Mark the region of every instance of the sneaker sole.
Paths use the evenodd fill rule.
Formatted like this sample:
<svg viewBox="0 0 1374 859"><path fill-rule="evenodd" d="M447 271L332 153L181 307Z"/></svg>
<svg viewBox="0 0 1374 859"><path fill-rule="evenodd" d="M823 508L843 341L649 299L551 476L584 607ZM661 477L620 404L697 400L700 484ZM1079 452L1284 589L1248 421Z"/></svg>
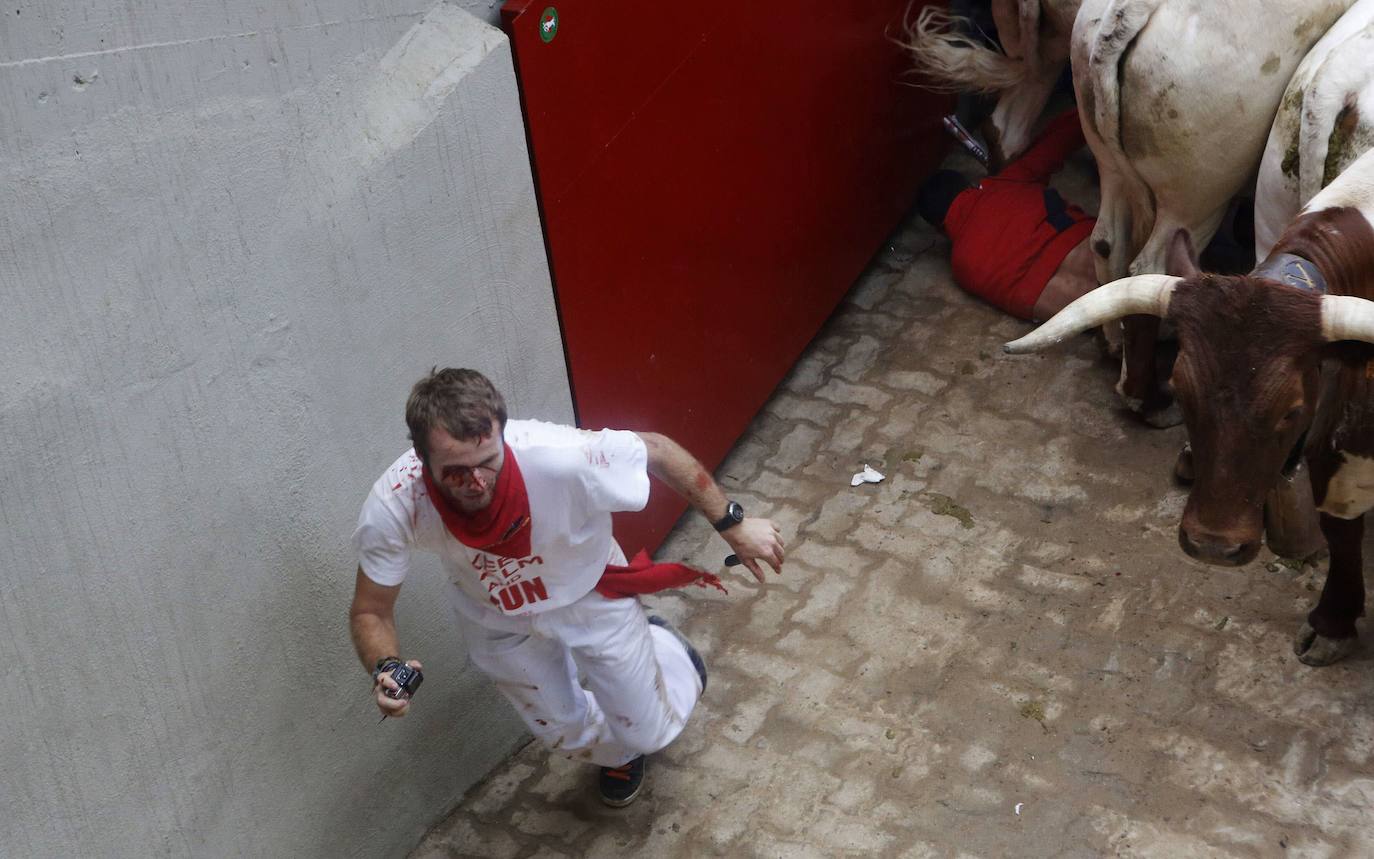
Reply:
<svg viewBox="0 0 1374 859"><path fill-rule="evenodd" d="M640 783L633 792L626 797L618 799L606 796L605 794L597 793L603 804L613 808L622 808L633 803L642 792L644 788L647 777L647 758L644 763L644 774L641 779Z"/></svg>
<svg viewBox="0 0 1374 859"><path fill-rule="evenodd" d="M614 799L604 796L600 796L601 801L607 806L614 808L623 808L633 803L643 790L642 784L637 790L627 798L621 799Z"/></svg>

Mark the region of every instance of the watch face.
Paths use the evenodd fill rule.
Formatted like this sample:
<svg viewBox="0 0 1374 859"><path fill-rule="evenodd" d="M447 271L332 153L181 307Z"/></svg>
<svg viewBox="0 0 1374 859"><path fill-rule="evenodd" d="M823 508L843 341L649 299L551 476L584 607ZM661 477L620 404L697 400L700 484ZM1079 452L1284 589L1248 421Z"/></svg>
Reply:
<svg viewBox="0 0 1374 859"><path fill-rule="evenodd" d="M744 515L742 506L737 502L733 501L729 501L725 512L721 519L715 522L714 526L717 531L723 531L743 521Z"/></svg>

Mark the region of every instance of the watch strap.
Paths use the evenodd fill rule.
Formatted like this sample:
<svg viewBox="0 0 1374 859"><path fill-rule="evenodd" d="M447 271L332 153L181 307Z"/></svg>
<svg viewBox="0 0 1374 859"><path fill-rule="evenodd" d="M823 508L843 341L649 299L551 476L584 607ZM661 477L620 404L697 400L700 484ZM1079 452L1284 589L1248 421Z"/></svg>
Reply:
<svg viewBox="0 0 1374 859"><path fill-rule="evenodd" d="M402 660L398 657L394 656L385 656L376 661L372 674L372 679L376 682L379 676L386 671L395 667L403 664Z"/></svg>

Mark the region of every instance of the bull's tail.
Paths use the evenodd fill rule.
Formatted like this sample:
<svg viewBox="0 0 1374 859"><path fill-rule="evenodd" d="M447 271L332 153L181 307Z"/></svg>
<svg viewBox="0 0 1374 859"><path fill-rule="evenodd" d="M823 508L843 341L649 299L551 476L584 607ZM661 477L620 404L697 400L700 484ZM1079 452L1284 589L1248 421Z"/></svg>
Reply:
<svg viewBox="0 0 1374 859"><path fill-rule="evenodd" d="M952 15L942 8L932 5L924 8L912 23L909 19L905 26L905 40L900 42L910 53L917 69L925 75L921 86L940 92L995 92L1011 88L1026 77L1025 61L1012 58L1003 53L978 43L966 33L973 29L968 19Z"/></svg>
<svg viewBox="0 0 1374 859"><path fill-rule="evenodd" d="M1090 92L1081 109L1082 120L1104 141L1119 151L1124 151L1121 128L1121 66L1127 51L1144 29L1160 0L1111 0L1103 7L1101 17L1085 20L1081 13L1075 24L1073 59L1076 83ZM1089 33L1079 33L1083 27L1091 28Z"/></svg>

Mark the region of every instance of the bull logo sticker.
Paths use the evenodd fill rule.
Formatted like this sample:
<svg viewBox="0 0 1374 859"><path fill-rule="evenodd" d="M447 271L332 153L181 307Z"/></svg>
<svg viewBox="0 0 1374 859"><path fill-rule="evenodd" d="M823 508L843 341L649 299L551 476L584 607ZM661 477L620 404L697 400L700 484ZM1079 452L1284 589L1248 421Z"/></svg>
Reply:
<svg viewBox="0 0 1374 859"><path fill-rule="evenodd" d="M559 26L559 17L556 8L551 6L546 8L541 14L539 20L539 31L541 39L546 43L551 42L557 34Z"/></svg>

